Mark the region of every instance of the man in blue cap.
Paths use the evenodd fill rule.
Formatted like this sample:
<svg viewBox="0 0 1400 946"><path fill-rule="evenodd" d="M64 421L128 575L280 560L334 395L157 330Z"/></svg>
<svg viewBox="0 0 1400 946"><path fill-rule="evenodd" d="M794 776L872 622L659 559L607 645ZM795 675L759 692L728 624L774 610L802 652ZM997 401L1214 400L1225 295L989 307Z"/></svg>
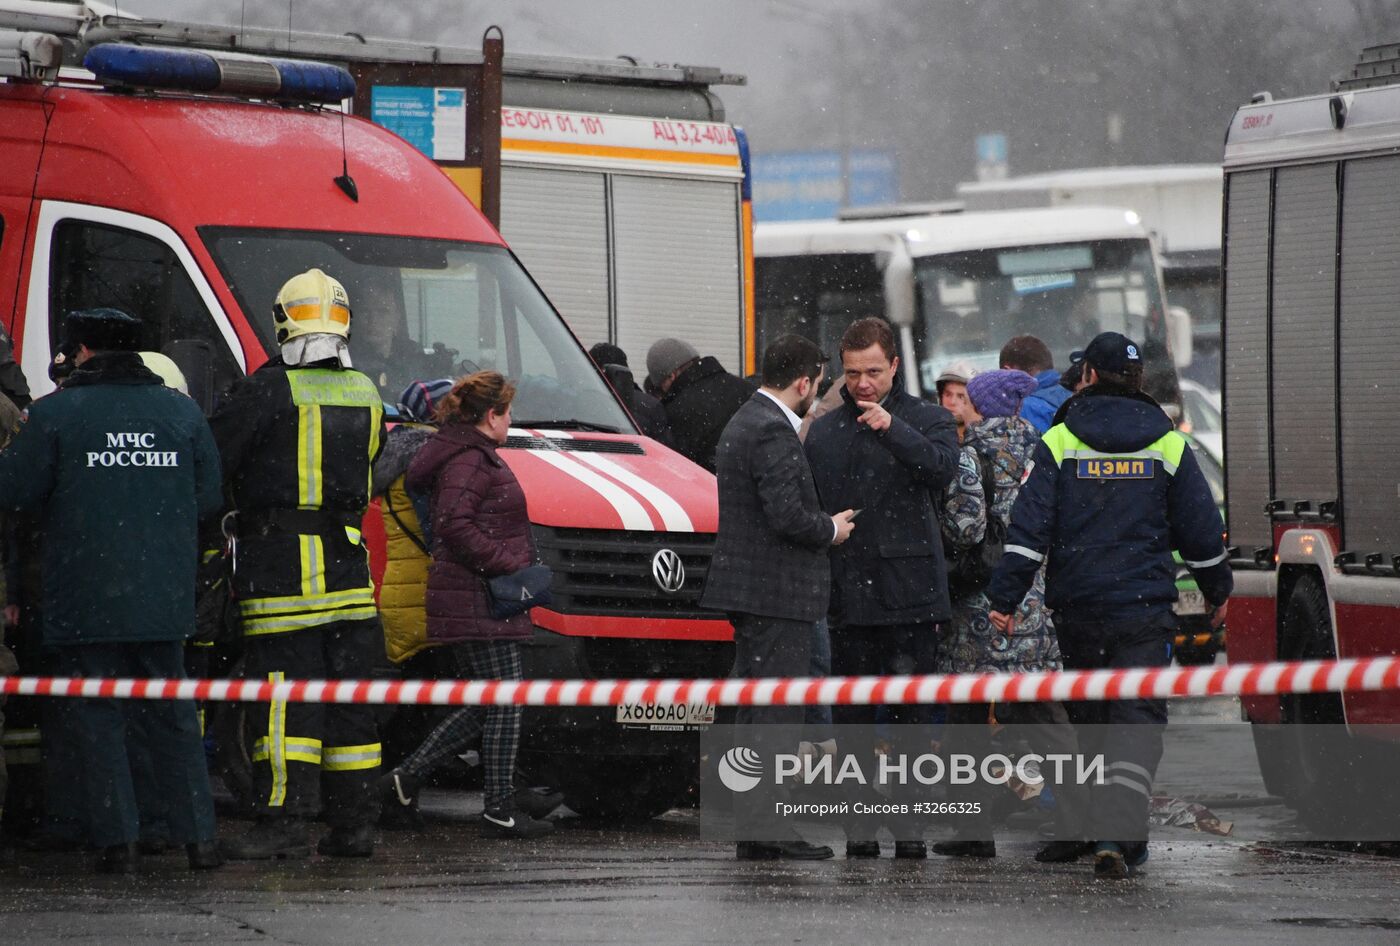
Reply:
<svg viewBox="0 0 1400 946"><path fill-rule="evenodd" d="M1169 665L1176 624L1172 609L1177 594L1172 549L1178 549L1214 610L1212 624L1219 627L1232 586L1219 513L1193 453L1157 403L1141 391L1143 368L1139 346L1117 332L1097 335L1084 352L1085 388L1067 402L1035 451L1012 514L1002 560L988 587L992 622L1001 633L1011 633L1013 616L1042 564L1047 562L1046 602L1052 611L1066 669L1157 667ZM1147 857L1147 809L1167 718L1164 700L1135 699L1066 705L1078 728L1081 753L1105 757L1105 784L1092 786L1091 815L1096 877L1127 877Z"/></svg>
<svg viewBox="0 0 1400 946"><path fill-rule="evenodd" d="M0 511L35 513L43 539L43 643L53 649L61 676L111 678L183 678L183 644L194 628L194 597L198 520L217 512L222 501L219 459L210 428L195 402L165 387L139 358L141 322L114 308L70 313L64 329L74 368L60 390L31 404L28 421L0 460ZM84 699L73 710L76 752L83 763L81 794L93 840L102 849L96 865L100 872L129 872L134 868L140 820L128 746L141 745L151 757L171 839L186 844L191 869L217 867L222 862L214 843L215 821L198 718L192 701Z"/></svg>

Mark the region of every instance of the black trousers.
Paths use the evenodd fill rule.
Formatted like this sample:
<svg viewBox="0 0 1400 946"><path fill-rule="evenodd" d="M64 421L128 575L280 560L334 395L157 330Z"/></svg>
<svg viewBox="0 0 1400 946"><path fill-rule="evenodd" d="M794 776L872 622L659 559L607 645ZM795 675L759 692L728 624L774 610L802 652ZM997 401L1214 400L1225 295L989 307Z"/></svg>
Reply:
<svg viewBox="0 0 1400 946"><path fill-rule="evenodd" d="M1148 808L1155 772L1162 756L1164 731L1167 721L1166 701L1159 699L1134 699L1069 703L1065 707L1077 731L1080 751L1089 757L1104 755L1106 784L1089 786L1091 835L1095 840L1114 840L1129 849L1146 841L1148 830ZM1131 622L1089 622L1056 614L1056 629L1066 669L1145 668L1168 666L1176 622L1170 612Z"/></svg>
<svg viewBox="0 0 1400 946"><path fill-rule="evenodd" d="M937 650L937 626L930 622L882 626L841 625L831 629L831 673L836 676L857 675L907 675L933 672ZM878 714L883 721L893 724L927 724L931 717L931 707L919 705L893 705L886 707L868 706L837 706L832 708L833 720L837 725L874 725Z"/></svg>
<svg viewBox="0 0 1400 946"><path fill-rule="evenodd" d="M195 705L192 701L78 699L70 713L73 757L80 761L79 789L74 795L86 820L91 842L102 847L134 842L139 838L141 810L162 812L170 840L180 844L214 839L215 820L201 731ZM183 641L110 644L86 644L55 647L57 668L63 676L184 678ZM149 758L149 785L160 797L138 805L138 781L133 775L133 763L138 763ZM128 747L139 744L141 752L135 759Z"/></svg>
<svg viewBox="0 0 1400 946"><path fill-rule="evenodd" d="M937 649L937 626L930 622L883 626L843 625L831 629L832 675L904 675L933 672ZM894 753L912 759L931 750L929 727L933 709L922 704L832 706L833 723L842 728L838 748L858 755L864 771L871 774L872 782L868 790L852 789L870 805L883 801L874 787L874 773L880 772L878 746L885 743ZM883 824L897 840L921 840L927 818L917 815L886 817ZM874 819L853 817L844 825L849 841L858 842L873 840L879 825ZM891 799L911 804L924 799L922 788L911 780L887 786Z"/></svg>
<svg viewBox="0 0 1400 946"><path fill-rule="evenodd" d="M373 785L379 774L382 754L373 707L348 704L320 704L276 701L251 707L255 791L260 817L284 815L312 820L322 811L332 827L353 827L374 822L378 815ZM384 646L382 626L378 619L330 623L289 632L246 637L246 676L271 681L369 679Z"/></svg>
<svg viewBox="0 0 1400 946"><path fill-rule="evenodd" d="M730 614L735 630L735 661L731 676L739 678L772 677L800 677L809 674L814 635L814 622L745 614ZM739 726L754 724L801 724L805 716L804 706L747 706L736 709L735 724Z"/></svg>
<svg viewBox="0 0 1400 946"><path fill-rule="evenodd" d="M732 676L737 678L796 677L807 675L811 666L814 629L812 622L738 613L730 615L735 631L735 660ZM806 715L803 706L741 706L735 712L736 737L769 761L778 753L796 751L797 735ZM779 829L761 826L770 823L775 803L786 801L791 796L784 788L774 785L766 778L754 790L736 801L735 818L737 839L769 842L798 839L797 832L791 826Z"/></svg>

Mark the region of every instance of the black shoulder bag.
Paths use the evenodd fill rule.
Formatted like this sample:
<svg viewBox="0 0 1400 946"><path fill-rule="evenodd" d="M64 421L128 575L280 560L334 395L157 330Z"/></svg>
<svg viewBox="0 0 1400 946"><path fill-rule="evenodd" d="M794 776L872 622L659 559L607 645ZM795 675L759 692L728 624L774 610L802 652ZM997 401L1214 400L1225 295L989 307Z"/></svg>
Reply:
<svg viewBox="0 0 1400 946"><path fill-rule="evenodd" d="M552 602L551 584L552 580L552 569L542 564L534 564L508 575L499 576L486 580L492 616L499 620L508 619L536 607L545 606Z"/></svg>

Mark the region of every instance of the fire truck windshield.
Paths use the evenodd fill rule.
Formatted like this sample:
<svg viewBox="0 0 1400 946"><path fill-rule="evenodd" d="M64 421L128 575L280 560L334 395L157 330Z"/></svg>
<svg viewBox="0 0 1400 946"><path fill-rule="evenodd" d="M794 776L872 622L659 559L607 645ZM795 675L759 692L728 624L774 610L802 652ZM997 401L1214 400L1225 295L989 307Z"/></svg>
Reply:
<svg viewBox="0 0 1400 946"><path fill-rule="evenodd" d="M1035 334L1049 346L1059 367L1067 366L1071 351L1083 348L1100 331L1118 331L1142 342L1149 356L1166 350L1163 310L1150 244L1145 240L1104 240L1078 243L980 250L918 258L917 276L920 316L916 332L920 356L921 377L934 379L948 362L967 358L978 370L998 367L999 348L1012 336Z"/></svg>
<svg viewBox="0 0 1400 946"><path fill-rule="evenodd" d="M412 381L461 376L476 370L497 369L519 386L512 413L520 419L564 419L591 429L632 433L636 429L555 310L505 248L461 242L350 233L204 227L200 232L235 297L270 354L276 351L270 306L284 280L315 266L342 282L349 296L353 315L350 347L354 365L376 382L386 403L395 404L401 391Z"/></svg>

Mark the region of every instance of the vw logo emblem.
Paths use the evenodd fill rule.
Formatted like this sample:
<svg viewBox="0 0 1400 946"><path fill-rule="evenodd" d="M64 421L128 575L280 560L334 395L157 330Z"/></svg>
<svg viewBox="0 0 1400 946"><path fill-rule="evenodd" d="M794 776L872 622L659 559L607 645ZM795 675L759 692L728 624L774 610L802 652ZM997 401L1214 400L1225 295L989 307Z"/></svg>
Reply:
<svg viewBox="0 0 1400 946"><path fill-rule="evenodd" d="M652 560L652 576L658 587L666 593L675 593L681 590L685 582L685 570L680 556L674 551L668 548L663 548L656 553Z"/></svg>

